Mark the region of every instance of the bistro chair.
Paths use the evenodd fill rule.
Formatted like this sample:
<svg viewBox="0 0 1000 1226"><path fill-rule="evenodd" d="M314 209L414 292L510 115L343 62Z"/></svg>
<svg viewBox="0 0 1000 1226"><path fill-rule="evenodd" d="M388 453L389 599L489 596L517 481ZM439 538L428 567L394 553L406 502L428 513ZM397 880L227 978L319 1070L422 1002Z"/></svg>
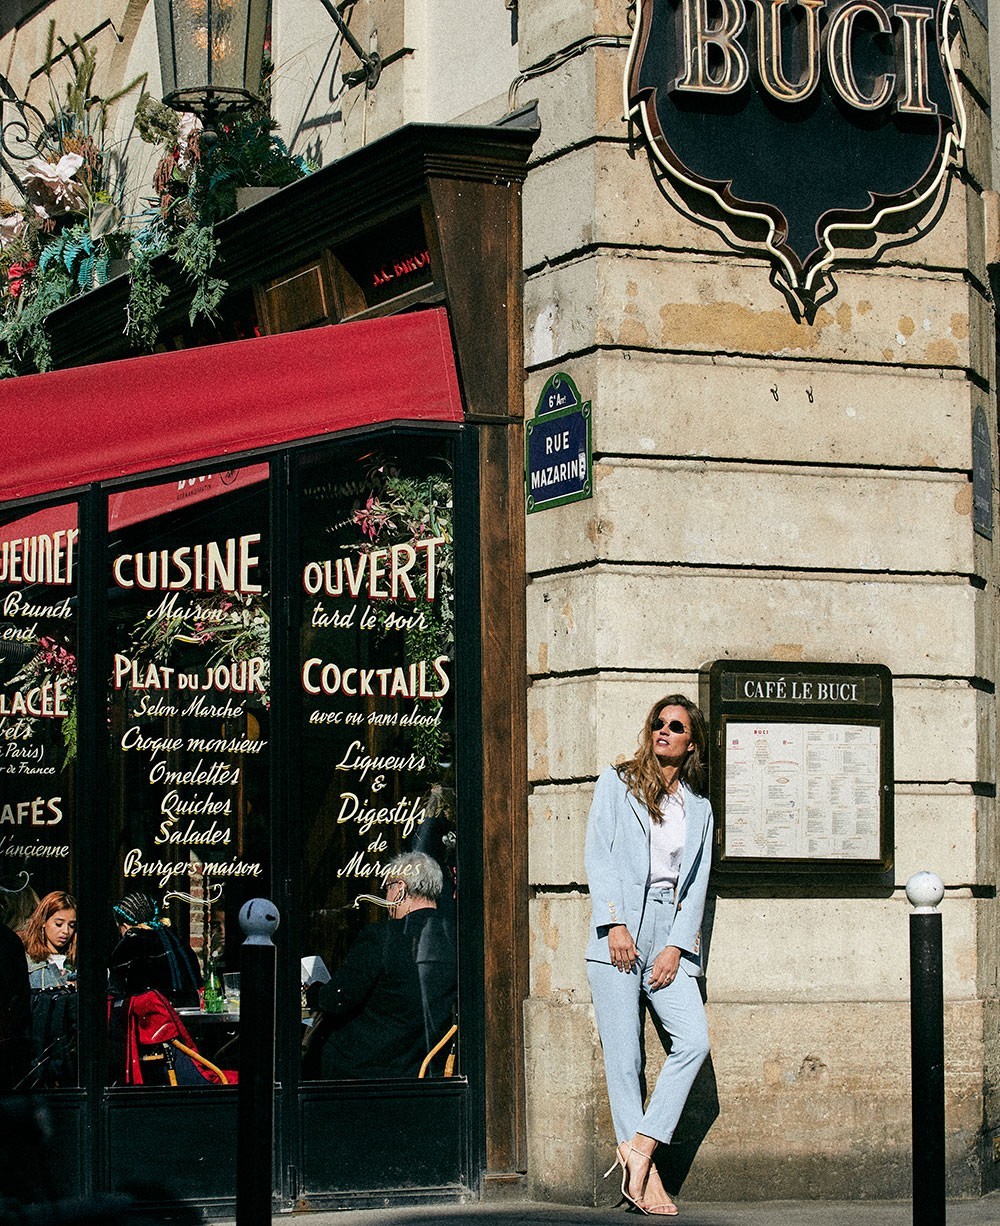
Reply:
<svg viewBox="0 0 1000 1226"><path fill-rule="evenodd" d="M447 1048L447 1052L439 1075L448 1078L454 1076L456 1061L458 1025L453 1023L446 1033L430 1050L424 1058L418 1073L418 1078L426 1078L436 1058Z"/></svg>

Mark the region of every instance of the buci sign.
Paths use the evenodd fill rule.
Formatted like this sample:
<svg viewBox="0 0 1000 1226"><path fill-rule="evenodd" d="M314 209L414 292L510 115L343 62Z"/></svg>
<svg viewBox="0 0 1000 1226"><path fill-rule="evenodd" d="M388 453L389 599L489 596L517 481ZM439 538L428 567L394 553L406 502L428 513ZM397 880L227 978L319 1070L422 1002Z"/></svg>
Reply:
<svg viewBox="0 0 1000 1226"><path fill-rule="evenodd" d="M653 157L666 172L677 202L742 246L764 248L773 262L778 285L806 308L831 292L829 272L834 263L875 244L875 230L912 227L935 201L964 142L965 118L949 44L954 0L933 4L889 3L884 0L640 0L625 73L626 109L644 133Z"/></svg>

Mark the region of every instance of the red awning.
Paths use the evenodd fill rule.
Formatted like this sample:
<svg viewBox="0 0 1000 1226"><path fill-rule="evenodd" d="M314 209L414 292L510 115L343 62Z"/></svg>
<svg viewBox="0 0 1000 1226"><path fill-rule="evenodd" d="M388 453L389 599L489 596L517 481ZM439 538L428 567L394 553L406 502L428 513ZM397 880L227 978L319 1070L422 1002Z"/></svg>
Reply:
<svg viewBox="0 0 1000 1226"><path fill-rule="evenodd" d="M266 462L214 473L202 474L195 477L179 476L165 484L147 485L120 491L110 496L108 502L108 524L110 531L166 514L179 508L210 499L238 487L243 488L268 480L270 467Z"/></svg>
<svg viewBox="0 0 1000 1226"><path fill-rule="evenodd" d="M66 532L78 526L77 507L75 501L53 507L16 519L0 528L0 545L15 540L25 540L41 536L52 536L59 532ZM2 581L3 565L0 561L0 581Z"/></svg>
<svg viewBox="0 0 1000 1226"><path fill-rule="evenodd" d="M392 420L461 421L463 415L447 315L442 308L410 314L136 358L0 382L0 409L4 462L0 471L0 500L22 498L113 478L252 450Z"/></svg>

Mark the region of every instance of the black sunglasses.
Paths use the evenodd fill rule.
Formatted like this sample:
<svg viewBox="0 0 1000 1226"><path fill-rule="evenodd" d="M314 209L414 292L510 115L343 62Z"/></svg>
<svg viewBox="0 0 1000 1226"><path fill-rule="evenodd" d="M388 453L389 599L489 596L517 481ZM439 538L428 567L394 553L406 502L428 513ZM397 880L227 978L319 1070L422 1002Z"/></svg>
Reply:
<svg viewBox="0 0 1000 1226"><path fill-rule="evenodd" d="M651 727L654 732L661 730L665 725L670 732L677 734L684 733L689 733L689 729L682 724L679 720L672 720L667 722L657 717L652 723Z"/></svg>

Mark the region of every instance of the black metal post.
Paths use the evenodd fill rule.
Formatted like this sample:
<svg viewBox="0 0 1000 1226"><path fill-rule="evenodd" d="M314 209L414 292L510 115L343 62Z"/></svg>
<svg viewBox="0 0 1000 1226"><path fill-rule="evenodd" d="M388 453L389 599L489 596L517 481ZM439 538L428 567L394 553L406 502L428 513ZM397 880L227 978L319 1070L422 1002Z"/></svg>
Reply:
<svg viewBox="0 0 1000 1226"><path fill-rule="evenodd" d="M273 1154L275 972L276 950L270 938L279 921L277 909L269 900L253 899L240 910L240 924L247 938L241 949L240 1012L240 1072L238 1104L236 1217L237 1226L272 1226Z"/></svg>
<svg viewBox="0 0 1000 1226"><path fill-rule="evenodd" d="M940 912L924 907L910 914L911 1036L911 1078L913 1173L913 1226L944 1226L946 1219L946 1173L942 952L942 918Z"/></svg>

